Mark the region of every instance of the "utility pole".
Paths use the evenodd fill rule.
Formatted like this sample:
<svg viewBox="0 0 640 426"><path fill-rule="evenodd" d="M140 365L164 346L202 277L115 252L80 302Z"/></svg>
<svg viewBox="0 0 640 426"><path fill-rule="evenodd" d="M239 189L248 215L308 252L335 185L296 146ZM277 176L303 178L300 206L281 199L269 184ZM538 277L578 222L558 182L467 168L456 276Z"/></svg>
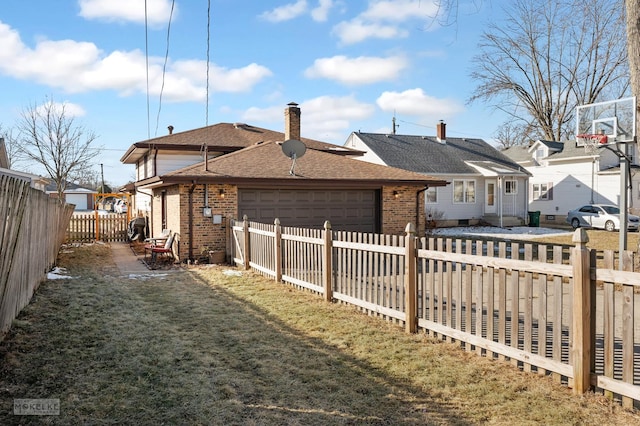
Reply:
<svg viewBox="0 0 640 426"><path fill-rule="evenodd" d="M103 163L100 164L101 168L101 175L102 185L101 192L104 193L105 193L105 183L104 178Z"/></svg>

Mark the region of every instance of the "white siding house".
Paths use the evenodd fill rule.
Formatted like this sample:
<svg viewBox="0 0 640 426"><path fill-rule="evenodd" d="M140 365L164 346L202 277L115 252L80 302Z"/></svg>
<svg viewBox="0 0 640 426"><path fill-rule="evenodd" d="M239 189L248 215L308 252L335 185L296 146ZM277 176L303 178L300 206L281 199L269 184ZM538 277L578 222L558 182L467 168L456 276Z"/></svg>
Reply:
<svg viewBox="0 0 640 426"><path fill-rule="evenodd" d="M426 189L425 206L426 214L436 220L436 226L474 225L485 222L498 226L511 226L525 224L528 219L528 172L522 167L481 139L447 138L445 124L441 122L437 127L437 135L434 137L407 135L353 132L343 146L364 152L358 160L400 168L440 178L449 182L446 187L432 188Z"/></svg>
<svg viewBox="0 0 640 426"><path fill-rule="evenodd" d="M558 142L539 140L528 146L514 146L503 151L504 154L525 168L532 174L529 180L529 210L541 212L541 223L564 225L568 211L588 203L620 204L620 157L614 148L599 147L594 154L586 152L584 146L577 146L575 141ZM637 167L632 164L628 204L632 212L637 213L640 209L640 174Z"/></svg>

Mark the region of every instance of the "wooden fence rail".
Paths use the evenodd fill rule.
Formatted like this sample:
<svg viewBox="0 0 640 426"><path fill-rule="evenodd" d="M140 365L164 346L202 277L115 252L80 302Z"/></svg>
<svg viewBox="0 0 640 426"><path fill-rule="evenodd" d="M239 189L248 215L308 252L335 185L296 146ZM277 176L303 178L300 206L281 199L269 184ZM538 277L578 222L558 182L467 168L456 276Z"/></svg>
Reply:
<svg viewBox="0 0 640 426"><path fill-rule="evenodd" d="M59 248L63 241L66 228L73 211L73 206L60 204L57 200L52 199L42 192L31 188L29 182L6 176L0 176L0 217L4 219L0 229L0 339L4 337L15 317L29 302L36 289L45 278L47 273L55 263Z"/></svg>
<svg viewBox="0 0 640 426"><path fill-rule="evenodd" d="M549 375L580 393L595 387L611 397L619 398L626 407L640 402L640 314L635 311L635 299L640 297L640 274L633 272L633 252L623 252L618 258L624 270L613 269L615 254L611 251L597 253L586 246L588 239L585 230L577 230L574 236L575 246L567 253L566 247L532 242L504 242L430 237L416 238L413 227L408 224L406 236L396 236L332 231L328 222L323 230L289 228L252 222L246 220L232 223L233 242L231 256L237 264L295 286L316 292L326 299L352 304L367 312L404 325L409 333L421 328L433 336L460 343L466 350L512 363L526 370Z"/></svg>
<svg viewBox="0 0 640 426"><path fill-rule="evenodd" d="M98 240L108 242L124 242L128 241L128 224L126 215L113 213L104 215L103 214L87 213L89 214L74 214L69 223L66 233L66 242L90 242Z"/></svg>

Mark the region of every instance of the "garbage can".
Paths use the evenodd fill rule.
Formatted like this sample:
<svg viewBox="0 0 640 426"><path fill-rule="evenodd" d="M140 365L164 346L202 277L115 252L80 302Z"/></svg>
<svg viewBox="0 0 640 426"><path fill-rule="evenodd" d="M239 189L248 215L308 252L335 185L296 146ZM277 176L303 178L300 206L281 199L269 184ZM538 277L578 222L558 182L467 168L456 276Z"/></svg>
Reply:
<svg viewBox="0 0 640 426"><path fill-rule="evenodd" d="M540 211L530 211L528 212L529 220L529 227L539 227L540 225Z"/></svg>

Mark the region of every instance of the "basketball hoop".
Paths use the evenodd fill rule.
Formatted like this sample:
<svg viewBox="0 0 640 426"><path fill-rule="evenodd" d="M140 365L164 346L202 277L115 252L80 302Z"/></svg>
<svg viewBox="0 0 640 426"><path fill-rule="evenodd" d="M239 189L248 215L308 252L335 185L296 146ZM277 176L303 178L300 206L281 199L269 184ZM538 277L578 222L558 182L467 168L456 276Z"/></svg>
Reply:
<svg viewBox="0 0 640 426"><path fill-rule="evenodd" d="M576 140L579 146L584 146L586 154L596 154L600 145L607 145L608 141L608 136L604 134L580 134L576 136Z"/></svg>

